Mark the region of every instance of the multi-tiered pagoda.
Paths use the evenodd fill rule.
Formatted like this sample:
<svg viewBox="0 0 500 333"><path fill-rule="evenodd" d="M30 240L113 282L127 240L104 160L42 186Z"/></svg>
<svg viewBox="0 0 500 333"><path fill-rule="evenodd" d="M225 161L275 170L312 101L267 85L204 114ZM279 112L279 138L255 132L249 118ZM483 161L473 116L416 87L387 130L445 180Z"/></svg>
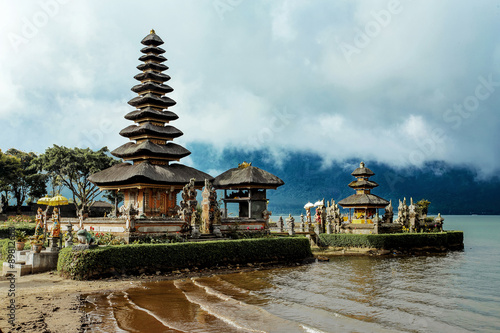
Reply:
<svg viewBox="0 0 500 333"><path fill-rule="evenodd" d="M373 223L372 219L374 218L378 208L385 208L389 203L388 201L371 193L372 189L379 185L375 182L368 179L372 176L376 174L365 166L364 162L361 162L359 167L350 174L358 179L351 182L348 186L356 190L356 194L350 196L338 202L338 204L344 208L349 208L349 215L350 223L364 224L369 223ZM351 209L355 210L352 216L351 214Z"/></svg>
<svg viewBox="0 0 500 333"><path fill-rule="evenodd" d="M162 216L169 217L177 215L176 198L181 189L194 177L196 187L201 188L204 184L206 179L213 180L211 176L203 172L181 164L173 162L189 155L190 151L172 141L184 134L180 130L168 123L179 118L176 114L168 109L177 103L166 95L174 90L164 82L170 80L170 76L162 73L169 68L163 63L167 60L162 54L166 51L160 47L164 42L153 30L141 42L145 47L140 50L143 54L139 59L143 63L136 67L142 72L133 77L140 82L131 89L139 95L127 102L137 109L124 116L135 123L123 129L119 134L131 140L110 153L132 163L122 163L92 175L89 180L96 184L102 190L110 190L123 191L125 197L123 206L137 212L137 216Z"/></svg>

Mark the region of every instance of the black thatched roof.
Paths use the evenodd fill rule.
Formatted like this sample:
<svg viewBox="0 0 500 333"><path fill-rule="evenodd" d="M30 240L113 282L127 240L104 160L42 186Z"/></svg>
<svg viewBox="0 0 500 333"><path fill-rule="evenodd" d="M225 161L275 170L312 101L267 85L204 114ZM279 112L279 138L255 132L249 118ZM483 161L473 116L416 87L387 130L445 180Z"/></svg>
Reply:
<svg viewBox="0 0 500 333"><path fill-rule="evenodd" d="M344 199L339 201L338 204L344 208L348 208L360 206L370 206L374 208L382 208L386 207L389 203L389 201L375 195L371 194L354 194Z"/></svg>
<svg viewBox="0 0 500 333"><path fill-rule="evenodd" d="M137 120L146 118L150 118L161 121L172 121L178 119L178 116L174 112L166 110L162 111L156 110L150 107L145 108L140 110L135 110L128 113L125 118L129 120Z"/></svg>
<svg viewBox="0 0 500 333"><path fill-rule="evenodd" d="M168 69L168 66L165 65L160 63L149 62L147 63L143 63L136 66L136 68L142 71L149 70L163 71Z"/></svg>
<svg viewBox="0 0 500 333"><path fill-rule="evenodd" d="M147 162L136 164L122 163L96 173L90 176L89 180L99 186L117 186L138 183L147 184L170 185L183 185L188 184L191 178L195 178L195 184L203 187L205 179L213 180L212 176L196 169L181 164L161 165L155 165Z"/></svg>
<svg viewBox="0 0 500 333"><path fill-rule="evenodd" d="M159 63L163 62L167 60L168 59L161 55L149 54L145 54L138 58L139 60L144 62L149 61L157 62Z"/></svg>
<svg viewBox="0 0 500 333"><path fill-rule="evenodd" d="M135 79L139 81L150 80L154 80L160 82L162 82L170 80L170 76L166 74L157 72L143 72L134 76Z"/></svg>
<svg viewBox="0 0 500 333"><path fill-rule="evenodd" d="M158 46L163 44L164 43L162 39L157 35L155 33L153 29L150 33L150 34L143 38L144 39L140 42L144 45L149 46Z"/></svg>
<svg viewBox="0 0 500 333"><path fill-rule="evenodd" d="M166 52L163 48L159 47L151 46L146 46L140 50L141 52L146 54L150 53L157 54L162 54Z"/></svg>
<svg viewBox="0 0 500 333"><path fill-rule="evenodd" d="M131 137L135 137L141 135L150 135L163 138L168 139L179 137L183 135L182 131L178 130L176 127L168 125L162 127L153 125L149 123L145 123L140 125L131 125L121 130L119 134L127 138Z"/></svg>
<svg viewBox="0 0 500 333"><path fill-rule="evenodd" d="M354 170L351 174L353 176L358 177L363 176L367 176L369 177L375 175L375 173L368 168L366 168L364 162L360 162L360 167Z"/></svg>
<svg viewBox="0 0 500 333"><path fill-rule="evenodd" d="M150 105L156 106L160 108L167 108L176 104L176 102L170 98L165 96L159 97L155 95L150 93L146 93L145 95L136 97L131 100L127 103L135 107L139 107L144 105L144 106L149 104Z"/></svg>
<svg viewBox="0 0 500 333"><path fill-rule="evenodd" d="M144 82L139 84L132 87L131 90L137 93L140 93L148 91L153 91L162 94L168 93L173 91L173 88L165 84L162 84L154 82Z"/></svg>
<svg viewBox="0 0 500 333"><path fill-rule="evenodd" d="M191 154L191 152L185 148L177 144L170 142L164 145L158 145L146 140L140 143L129 142L119 147L110 153L115 156L120 158L127 159L133 158L139 156L148 156L152 158L157 157L176 160L180 159L187 156Z"/></svg>
<svg viewBox="0 0 500 333"><path fill-rule="evenodd" d="M349 187L354 188L374 188L378 186L379 186L376 182L362 179L363 180L355 180L348 184Z"/></svg>
<svg viewBox="0 0 500 333"><path fill-rule="evenodd" d="M273 188L275 189L280 186L284 185L284 181L272 174L259 168L253 166L249 166L245 168L233 168L223 173L216 177L213 184L215 188L243 188L247 186L265 188Z"/></svg>

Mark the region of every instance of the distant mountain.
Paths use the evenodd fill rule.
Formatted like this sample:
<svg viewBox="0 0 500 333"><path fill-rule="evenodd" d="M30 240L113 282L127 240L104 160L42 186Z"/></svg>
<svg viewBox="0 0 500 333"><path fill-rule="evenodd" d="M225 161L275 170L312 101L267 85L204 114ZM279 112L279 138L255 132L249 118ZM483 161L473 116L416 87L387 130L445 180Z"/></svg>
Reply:
<svg viewBox="0 0 500 333"><path fill-rule="evenodd" d="M330 166L323 168L320 156L308 153L288 152L278 164L265 150L246 152L242 150L230 149L219 151L208 145L191 145L189 147L193 153L191 157L197 168L207 172L214 176L245 161L274 174L284 180L285 185L275 191L269 190L270 209L277 215L300 214L308 201L314 202L321 199L339 201L355 192L346 185L354 179L351 174L361 160L350 160L334 163ZM397 208L398 200L406 196L408 203L411 196L416 201L424 198L430 201L429 214L500 214L500 180L497 176L486 180L479 180L475 171L469 168L454 166L438 161L426 164L421 168L396 169L386 164L365 160L365 165L376 174L371 179L380 185L372 191L373 193L393 202L393 206Z"/></svg>

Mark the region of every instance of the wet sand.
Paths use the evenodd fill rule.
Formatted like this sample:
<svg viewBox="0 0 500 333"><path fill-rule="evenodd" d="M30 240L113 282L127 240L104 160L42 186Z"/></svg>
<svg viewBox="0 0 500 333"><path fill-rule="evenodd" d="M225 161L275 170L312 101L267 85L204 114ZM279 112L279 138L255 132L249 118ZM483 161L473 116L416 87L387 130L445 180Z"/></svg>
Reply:
<svg viewBox="0 0 500 333"><path fill-rule="evenodd" d="M8 323L8 318L9 311L7 307L11 298L8 296L10 283L7 277L0 277L0 326L1 332L26 332L49 333L74 332L84 332L89 325L88 318L82 309L85 303L84 295L93 293L125 290L132 287L138 287L141 283L162 280L173 280L193 277L197 277L282 267L288 267L303 264L307 262L286 264L280 263L258 264L249 264L245 266L233 266L199 270L192 270L187 269L164 274L159 272L155 275L122 276L90 281L77 281L63 278L55 271L38 274L22 276L16 279L15 287L16 317L14 327Z"/></svg>

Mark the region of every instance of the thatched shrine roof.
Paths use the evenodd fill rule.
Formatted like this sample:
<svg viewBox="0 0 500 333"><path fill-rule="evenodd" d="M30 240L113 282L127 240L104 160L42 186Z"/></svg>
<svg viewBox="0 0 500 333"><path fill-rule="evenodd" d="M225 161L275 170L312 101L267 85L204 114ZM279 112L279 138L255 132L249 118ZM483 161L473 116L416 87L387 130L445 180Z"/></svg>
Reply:
<svg viewBox="0 0 500 333"><path fill-rule="evenodd" d="M352 172L351 175L356 177L363 176L371 176L375 175L375 173L365 166L364 162L361 162L359 167Z"/></svg>
<svg viewBox="0 0 500 333"><path fill-rule="evenodd" d="M164 145L155 144L149 141L145 141L140 143L129 142L119 147L110 153L115 156L120 158L127 159L143 155L148 156L152 158L156 157L174 159L180 159L186 156L190 155L191 152L185 148L177 144L170 142Z"/></svg>
<svg viewBox="0 0 500 333"><path fill-rule="evenodd" d="M178 137L183 135L182 131L173 126L168 125L164 126L157 126L150 123L144 123L140 125L131 125L121 130L119 134L125 137L136 137L142 135L147 135L170 139Z"/></svg>
<svg viewBox="0 0 500 333"><path fill-rule="evenodd" d="M163 48L155 46L146 46L140 50L141 52L146 54L149 53L158 54L162 54L166 52Z"/></svg>
<svg viewBox="0 0 500 333"><path fill-rule="evenodd" d="M141 42L144 45L151 46L155 46L155 47L163 44L164 43L162 39L157 35L156 34L154 30L151 30L150 34L143 38Z"/></svg>
<svg viewBox="0 0 500 333"><path fill-rule="evenodd" d="M123 163L119 164L94 174L88 179L100 187L122 186L129 184L183 185L188 184L191 178L195 178L195 186L203 186L206 179L213 180L213 177L208 174L190 167L181 164L159 165L152 164L147 161L137 164Z"/></svg>
<svg viewBox="0 0 500 333"><path fill-rule="evenodd" d="M165 96L159 97L150 93L147 93L142 96L139 96L132 99L127 103L131 105L132 106L141 108L143 106L152 106L160 108L167 108L176 104L176 102L168 97Z"/></svg>
<svg viewBox="0 0 500 333"><path fill-rule="evenodd" d="M378 196L371 194L354 194L344 199L339 201L338 204L344 208L358 207L362 207L366 206L374 208L382 208L386 207L390 202Z"/></svg>
<svg viewBox="0 0 500 333"><path fill-rule="evenodd" d="M150 107L147 107L142 109L131 111L124 117L129 120L137 120L149 118L157 120L169 122L178 119L178 116L174 112L166 110L159 111Z"/></svg>
<svg viewBox="0 0 500 333"><path fill-rule="evenodd" d="M260 188L268 188L275 189L280 186L284 185L284 182L278 177L262 169L252 166L248 166L243 168L233 168L223 173L216 177L213 184L215 188L225 189L226 188L243 188L247 187Z"/></svg>
<svg viewBox="0 0 500 333"><path fill-rule="evenodd" d="M131 90L137 93L153 92L163 94L165 94L173 91L173 88L169 86L162 83L158 83L149 81L150 82L142 82L139 84L132 87Z"/></svg>
<svg viewBox="0 0 500 333"><path fill-rule="evenodd" d="M168 66L164 65L165 64L149 62L147 63L143 63L135 67L138 69L142 71L149 70L163 71L168 69Z"/></svg>
<svg viewBox="0 0 500 333"><path fill-rule="evenodd" d="M363 180L355 180L348 184L349 187L354 188L374 188L378 186L379 186L376 182L362 179Z"/></svg>
<svg viewBox="0 0 500 333"><path fill-rule="evenodd" d="M153 80L159 82L169 81L172 78L168 75L160 72L153 72L149 71L147 72L143 72L138 74L134 76L135 79L139 81L149 80Z"/></svg>

